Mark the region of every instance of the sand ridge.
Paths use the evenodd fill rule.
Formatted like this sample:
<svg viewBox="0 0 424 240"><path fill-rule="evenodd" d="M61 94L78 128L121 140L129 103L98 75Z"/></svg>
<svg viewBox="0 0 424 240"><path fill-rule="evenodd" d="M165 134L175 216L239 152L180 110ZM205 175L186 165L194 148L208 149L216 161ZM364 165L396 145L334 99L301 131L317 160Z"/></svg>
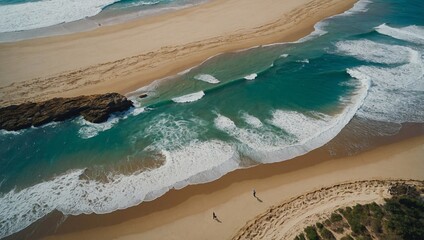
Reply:
<svg viewBox="0 0 424 240"><path fill-rule="evenodd" d="M359 204L367 204L373 202L383 204L385 198L390 198L389 188L393 185L403 183L423 188L424 186L424 181L408 180L397 179L397 180L388 179L384 180L367 180L341 183L328 187L324 187L320 189L300 195L282 203L279 205L270 207L267 211L251 220L247 222L245 226L237 232L232 239L236 240L247 239L293 239L299 234L308 226L324 220L328 219L332 213L338 209Z"/></svg>

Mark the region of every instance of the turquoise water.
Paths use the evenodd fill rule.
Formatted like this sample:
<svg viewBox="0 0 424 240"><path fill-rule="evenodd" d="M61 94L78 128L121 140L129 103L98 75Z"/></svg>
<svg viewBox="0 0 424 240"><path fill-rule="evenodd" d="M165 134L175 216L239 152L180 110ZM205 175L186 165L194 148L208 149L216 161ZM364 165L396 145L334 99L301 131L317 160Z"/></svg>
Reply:
<svg viewBox="0 0 424 240"><path fill-rule="evenodd" d="M134 93L135 109L114 117L104 124L96 125L77 119L17 132L1 132L0 140L0 237L6 236L22 229L55 209L65 214L105 213L135 205L156 198L172 188L181 188L187 185L211 181L230 171L249 165L282 161L305 153L326 143L336 136L354 116L382 123L422 122L424 118L424 65L423 60L424 32L423 1L376 0L371 2L362 1L352 10L317 24L313 34L297 42L258 47L235 53L228 53L213 57L202 64L179 75L160 80ZM136 95L145 92L150 96L145 99L137 99Z"/></svg>

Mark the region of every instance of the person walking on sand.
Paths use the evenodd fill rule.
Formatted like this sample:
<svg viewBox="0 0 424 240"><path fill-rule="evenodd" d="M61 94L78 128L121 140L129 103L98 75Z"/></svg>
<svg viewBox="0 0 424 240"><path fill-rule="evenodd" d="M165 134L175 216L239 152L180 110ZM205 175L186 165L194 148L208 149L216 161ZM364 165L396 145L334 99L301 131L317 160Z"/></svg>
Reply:
<svg viewBox="0 0 424 240"><path fill-rule="evenodd" d="M213 220L216 220L217 218L216 214L215 213L214 211L213 214Z"/></svg>
<svg viewBox="0 0 424 240"><path fill-rule="evenodd" d="M256 199L256 191L257 190L253 189L253 195Z"/></svg>

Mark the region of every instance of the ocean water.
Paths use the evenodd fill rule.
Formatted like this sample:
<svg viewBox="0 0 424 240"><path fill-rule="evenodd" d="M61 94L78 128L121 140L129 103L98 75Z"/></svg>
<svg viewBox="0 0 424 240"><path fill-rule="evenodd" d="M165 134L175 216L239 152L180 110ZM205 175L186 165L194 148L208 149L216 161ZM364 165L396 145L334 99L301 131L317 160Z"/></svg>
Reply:
<svg viewBox="0 0 424 240"><path fill-rule="evenodd" d="M115 18L118 16L127 15L126 20L137 17L170 9L176 9L204 2L204 0L91 0L89 1L81 0L0 0L0 33L15 32L44 28L61 24L82 20L89 22L84 24L102 25L112 21L110 18Z"/></svg>
<svg viewBox="0 0 424 240"><path fill-rule="evenodd" d="M255 164L262 164L286 160L320 147L332 139L354 118L372 122L374 131L379 132L378 126L396 126L402 123L422 123L424 119L424 18L422 14L424 3L420 0L374 0L358 2L353 9L318 23L314 33L296 42L274 44L216 56L195 67L175 76L160 80L133 93L134 108L127 112L111 117L107 123L91 124L79 118L16 132L1 131L0 137L0 238L18 232L54 210L70 215L89 213L107 213L153 200L173 188L179 189L188 185L212 181L233 170ZM148 93L147 99L136 99L138 93ZM395 134L396 128L380 134Z"/></svg>

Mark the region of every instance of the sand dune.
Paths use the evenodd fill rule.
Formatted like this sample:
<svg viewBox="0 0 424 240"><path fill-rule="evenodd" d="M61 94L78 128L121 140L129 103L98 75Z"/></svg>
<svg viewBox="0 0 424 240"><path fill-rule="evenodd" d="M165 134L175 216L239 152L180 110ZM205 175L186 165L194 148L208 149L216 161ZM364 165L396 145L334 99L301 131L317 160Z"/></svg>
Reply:
<svg viewBox="0 0 424 240"><path fill-rule="evenodd" d="M282 203L280 205L271 207L264 213L249 221L233 238L238 240L245 239L293 239L304 230L305 227L313 225L317 222L327 220L335 210L358 204L365 204L373 202L380 204L384 204L384 199L390 197L389 189L391 185L399 183L405 183L412 185L419 186L420 188L424 187L424 181L404 180L370 180L368 181L357 181L344 183L322 188L299 196Z"/></svg>

